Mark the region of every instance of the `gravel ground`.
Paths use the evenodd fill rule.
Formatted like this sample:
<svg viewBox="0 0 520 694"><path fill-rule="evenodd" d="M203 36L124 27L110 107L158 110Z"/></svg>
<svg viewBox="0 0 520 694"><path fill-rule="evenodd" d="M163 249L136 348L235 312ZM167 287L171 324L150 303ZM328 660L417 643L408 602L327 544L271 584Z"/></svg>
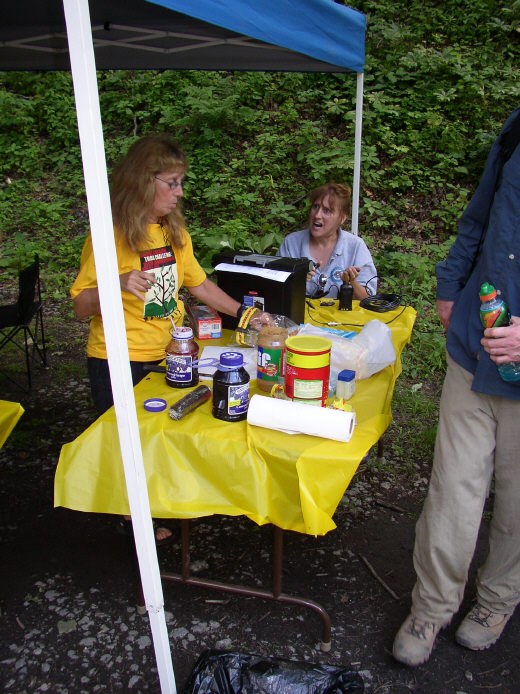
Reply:
<svg viewBox="0 0 520 694"><path fill-rule="evenodd" d="M160 692L148 618L135 610L136 580L133 555L128 539L115 532L113 518L52 508L53 476L61 444L74 438L93 418L82 355L86 328L78 323L72 333L63 307L58 304L49 309L45 320L49 330L50 368L36 369L34 390L29 398L0 376L3 398L20 401L27 410L0 454L0 546L2 570L0 584L0 687L6 693ZM408 692L478 694L485 692L518 692L520 631L518 615L513 618L498 646L482 653L467 652L452 640L460 616L442 633L429 664L413 671L402 667L391 658L392 637L409 609L409 595L414 579L411 557L415 521L426 489L430 461L419 462L414 472L400 476L388 460L380 466L372 456L361 466L335 515L338 529L319 539L291 533L285 533L284 592L308 597L323 605L332 617L332 650L326 654L318 649L321 629L319 617L309 609L207 591L196 587L164 584L165 612L178 690L182 691L199 655L212 648L346 668L359 672L368 693L397 694ZM192 574L269 587L271 528L256 526L245 518L209 517L192 522ZM179 570L178 542L158 551L162 568ZM483 524L476 559L485 552L487 526ZM462 608L470 605L472 580ZM67 347L60 340L66 325Z"/></svg>

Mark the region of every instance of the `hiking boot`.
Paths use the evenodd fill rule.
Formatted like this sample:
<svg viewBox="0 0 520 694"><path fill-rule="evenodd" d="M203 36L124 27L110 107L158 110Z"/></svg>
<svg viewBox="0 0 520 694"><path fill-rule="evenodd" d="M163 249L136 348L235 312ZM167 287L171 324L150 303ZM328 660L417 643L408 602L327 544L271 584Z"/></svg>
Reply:
<svg viewBox="0 0 520 694"><path fill-rule="evenodd" d="M461 645L472 650L483 650L491 646L498 640L502 633L504 628L512 614L507 614L495 613L477 603L468 613L460 625L455 635L455 640Z"/></svg>
<svg viewBox="0 0 520 694"><path fill-rule="evenodd" d="M411 612L399 630L395 638L393 646L393 655L395 659L402 663L411 667L417 666L426 662L430 656L438 633L440 629L440 625L427 621L419 620Z"/></svg>

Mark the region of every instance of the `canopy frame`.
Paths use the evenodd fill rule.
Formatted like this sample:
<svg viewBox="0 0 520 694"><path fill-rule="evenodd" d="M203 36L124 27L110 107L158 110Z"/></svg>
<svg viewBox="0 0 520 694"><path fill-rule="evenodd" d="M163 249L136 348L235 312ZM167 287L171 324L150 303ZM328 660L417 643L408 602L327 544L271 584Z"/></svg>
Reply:
<svg viewBox="0 0 520 694"><path fill-rule="evenodd" d="M59 0L36 0L29 9L26 3L2 3L0 10L0 69L71 69L75 96L87 199L114 403L137 553L146 607L148 611L162 692L177 693L164 611L164 603L135 406L115 248L96 69L134 69L138 64L145 68L198 69L234 69L225 65L234 51L240 51L240 69L339 72L351 70L350 59L336 62L312 54L299 53L282 44L274 45L251 38L247 32L235 34L218 21L223 7L251 4L242 0L198 0L197 4L184 0L166 0L155 4L178 5L177 12L155 7L140 0L89 0L63 0L63 16ZM357 77L352 229L357 234L360 169L364 47L364 19L360 13L352 14L357 35ZM216 6L217 36L208 37L209 25L202 21L199 30L182 34L174 30L153 28L145 19L148 15L160 18L162 24L172 21L179 23L179 11L190 15L203 4ZM329 0L299 0L296 12L304 5L324 13L356 13ZM124 9L128 17L127 21L95 21L101 13L121 14ZM269 13L275 5L267 0L256 0L252 9ZM225 49L218 64L212 63L209 50L218 46ZM294 0L277 0L276 9L290 11ZM187 43L168 47L163 42L177 38ZM144 19L142 28L133 22L141 10ZM253 51L253 63L247 61L245 51ZM115 50L115 56L107 60L109 46ZM95 17L91 23L91 6ZM50 31L41 31L47 24ZM339 46L332 41L332 49Z"/></svg>

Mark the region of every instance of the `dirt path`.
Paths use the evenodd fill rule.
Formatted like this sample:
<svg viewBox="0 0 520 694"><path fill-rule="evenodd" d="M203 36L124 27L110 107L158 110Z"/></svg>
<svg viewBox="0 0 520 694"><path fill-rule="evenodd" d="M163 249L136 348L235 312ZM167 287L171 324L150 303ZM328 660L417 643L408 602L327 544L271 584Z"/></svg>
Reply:
<svg viewBox="0 0 520 694"><path fill-rule="evenodd" d="M83 356L86 326L71 321L67 305L50 305L46 317L49 340L50 368L35 370L35 386L29 398L0 376L2 398L20 401L27 410L0 455L1 562L0 683L3 692L159 692L148 619L135 612L133 558L126 539L115 533L112 518L53 508L53 476L61 445L75 437L93 418ZM319 619L309 610L171 585L164 586L167 621L179 692L197 659L205 649L216 648L347 667L362 673L366 692L396 694L407 692L481 694L485 692L517 693L520 676L520 618L513 617L501 642L491 650L475 654L454 644L453 636L460 617L442 633L431 661L421 669L408 670L395 663L390 654L393 635L407 612L413 579L411 556L415 521L426 487L428 461L407 478L399 478L371 459L360 468L336 514L337 529L321 539L290 533L285 534L284 591L310 597L325 606L332 618L332 650L326 654L317 649L320 633ZM270 527L259 527L242 518L213 517L192 522L192 573L244 582L269 583ZM176 545L160 550L161 565L178 569ZM484 523L477 553L486 551L486 527ZM471 597L471 582L464 609Z"/></svg>

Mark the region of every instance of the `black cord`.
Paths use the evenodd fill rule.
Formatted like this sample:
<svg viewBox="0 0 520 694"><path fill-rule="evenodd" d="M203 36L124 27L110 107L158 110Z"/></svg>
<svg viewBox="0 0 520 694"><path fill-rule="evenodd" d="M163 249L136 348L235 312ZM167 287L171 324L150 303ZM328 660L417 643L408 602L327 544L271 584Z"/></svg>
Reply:
<svg viewBox="0 0 520 694"><path fill-rule="evenodd" d="M380 313L395 310L402 302L402 293L398 291L394 292L380 293L370 294L368 287L369 282L375 279L380 279L378 275L375 275L367 281L365 287L367 290L368 296L360 301L360 306L365 309Z"/></svg>
<svg viewBox="0 0 520 694"><path fill-rule="evenodd" d="M381 279L377 274L368 279L364 285L367 292L368 296L360 301L360 306L364 309L379 313L382 313L394 310L402 304L402 295L400 292L390 293L378 293L370 294L369 283L375 279ZM317 299L329 296L333 288L336 288L336 298L339 298L339 285L332 284L327 292L319 290L308 298ZM339 325L353 325L355 324L342 323Z"/></svg>
<svg viewBox="0 0 520 694"><path fill-rule="evenodd" d="M368 296L364 299L360 301L360 307L379 313L387 312L395 309L402 305L403 298L402 293L376 293ZM386 326L390 324L401 316L408 306L406 302L399 313L388 321L382 321ZM334 324L339 327L358 327L362 328L365 324L361 324L345 322L339 322ZM330 322L313 319L316 324L329 326ZM307 298L306 305L313 311L318 311ZM368 280L365 287L369 293L367 285L372 279L380 279L377 274Z"/></svg>
<svg viewBox="0 0 520 694"><path fill-rule="evenodd" d="M365 309L380 313L394 310L401 305L402 297L400 294L390 293L377 293L360 300L360 306Z"/></svg>

